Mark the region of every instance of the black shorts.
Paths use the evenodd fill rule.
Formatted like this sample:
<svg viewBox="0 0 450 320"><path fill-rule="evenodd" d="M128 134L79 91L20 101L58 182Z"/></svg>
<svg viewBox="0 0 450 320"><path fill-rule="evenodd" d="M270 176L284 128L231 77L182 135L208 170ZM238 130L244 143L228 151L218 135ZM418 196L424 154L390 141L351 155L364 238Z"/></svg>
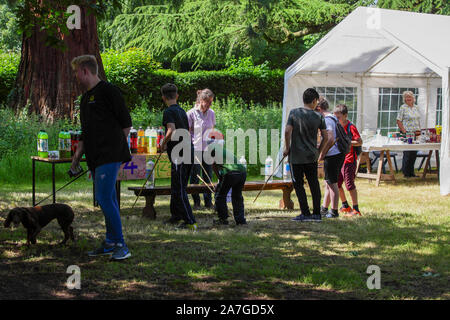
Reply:
<svg viewBox="0 0 450 320"><path fill-rule="evenodd" d="M327 157L325 157L324 162L325 181L329 184L333 184L338 182L339 175L339 171L340 172L345 159L345 154L341 153L339 153L339 154Z"/></svg>

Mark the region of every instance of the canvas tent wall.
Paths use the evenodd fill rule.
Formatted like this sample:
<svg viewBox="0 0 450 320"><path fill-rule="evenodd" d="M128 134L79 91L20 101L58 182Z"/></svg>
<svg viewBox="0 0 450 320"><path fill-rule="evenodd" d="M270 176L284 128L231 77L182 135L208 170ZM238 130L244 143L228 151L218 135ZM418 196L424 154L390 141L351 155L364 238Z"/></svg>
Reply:
<svg viewBox="0 0 450 320"><path fill-rule="evenodd" d="M380 88L418 88L418 98L416 102L422 115L421 127L434 127L436 122L436 108L439 90L442 97L442 139L440 157L440 190L442 195L450 195L450 165L449 94L450 47L450 16L423 14L383 9L359 7L349 15L285 71L282 129L283 133L290 110L302 105L302 95L305 89L311 87L340 87L355 88L356 96L356 123L359 130L377 128Z"/></svg>

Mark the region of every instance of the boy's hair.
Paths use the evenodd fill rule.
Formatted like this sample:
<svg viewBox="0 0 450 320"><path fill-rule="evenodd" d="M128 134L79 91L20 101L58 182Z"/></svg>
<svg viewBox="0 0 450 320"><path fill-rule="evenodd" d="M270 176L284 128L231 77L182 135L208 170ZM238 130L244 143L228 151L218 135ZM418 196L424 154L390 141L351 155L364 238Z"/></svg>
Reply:
<svg viewBox="0 0 450 320"><path fill-rule="evenodd" d="M79 68L87 68L93 75L97 75L98 73L98 66L96 58L94 55L83 55L81 56L76 57L71 61L71 65L73 69L73 70L77 70Z"/></svg>
<svg viewBox="0 0 450 320"><path fill-rule="evenodd" d="M311 104L315 99L319 99L319 95L317 91L313 88L309 88L305 90L303 94L303 103L306 104Z"/></svg>
<svg viewBox="0 0 450 320"><path fill-rule="evenodd" d="M329 109L329 105L327 100L322 96L319 99L319 101L317 105L318 108L319 106L321 110L326 111Z"/></svg>
<svg viewBox="0 0 450 320"><path fill-rule="evenodd" d="M176 85L169 83L167 83L161 87L161 94L167 99L176 99L178 92Z"/></svg>
<svg viewBox="0 0 450 320"><path fill-rule="evenodd" d="M343 115L347 115L348 113L348 109L346 105L344 104L340 104L336 106L334 110L334 113L341 113Z"/></svg>

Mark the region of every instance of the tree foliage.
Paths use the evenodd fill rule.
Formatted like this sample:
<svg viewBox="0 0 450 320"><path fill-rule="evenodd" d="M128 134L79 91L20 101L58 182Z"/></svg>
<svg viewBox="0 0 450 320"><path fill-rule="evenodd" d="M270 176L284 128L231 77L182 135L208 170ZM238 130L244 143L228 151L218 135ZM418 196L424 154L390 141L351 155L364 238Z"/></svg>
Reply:
<svg viewBox="0 0 450 320"><path fill-rule="evenodd" d="M377 5L381 8L384 8L400 10L404 10L416 12L437 14L450 15L450 0L388 0L379 0Z"/></svg>
<svg viewBox="0 0 450 320"><path fill-rule="evenodd" d="M332 1L318 0L177 0L173 1L145 1L148 3L118 15L108 29L111 39L112 48L141 47L151 51L157 60L172 63L176 68L182 61L193 61L199 66L211 64L225 64L227 60L235 56L251 56L259 63L267 59L267 52L272 53L286 44L300 46L299 39L309 35L319 34L327 31L337 24L357 6L374 2L359 0L336 0Z"/></svg>

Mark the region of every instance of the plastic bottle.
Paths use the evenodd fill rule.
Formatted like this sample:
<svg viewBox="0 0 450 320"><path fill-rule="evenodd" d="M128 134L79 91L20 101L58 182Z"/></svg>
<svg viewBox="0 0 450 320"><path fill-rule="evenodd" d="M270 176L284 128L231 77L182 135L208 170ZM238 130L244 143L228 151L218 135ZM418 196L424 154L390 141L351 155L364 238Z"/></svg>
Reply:
<svg viewBox="0 0 450 320"><path fill-rule="evenodd" d="M290 180L291 178L291 170L289 161L288 161L286 157L284 161L283 179L284 180Z"/></svg>
<svg viewBox="0 0 450 320"><path fill-rule="evenodd" d="M149 126L148 126L145 131L144 151L143 153L150 153L150 144L151 130Z"/></svg>
<svg viewBox="0 0 450 320"><path fill-rule="evenodd" d="M157 153L160 153L161 152L160 148L160 144L161 142L164 138L164 131L163 127L160 127L157 133L158 133L157 138Z"/></svg>
<svg viewBox="0 0 450 320"><path fill-rule="evenodd" d="M64 129L61 129L63 130L59 132L58 137L58 147L60 158L66 158L66 146L65 148L66 140L66 133Z"/></svg>
<svg viewBox="0 0 450 320"><path fill-rule="evenodd" d="M247 162L244 155L243 154L239 160L239 163L244 166L247 171Z"/></svg>
<svg viewBox="0 0 450 320"><path fill-rule="evenodd" d="M152 127L152 128L150 131L150 138L149 149L149 153L155 155L153 154L157 154L157 132L156 128Z"/></svg>
<svg viewBox="0 0 450 320"><path fill-rule="evenodd" d="M151 171L152 173L152 174L150 178L147 181L145 185L145 188L152 188L154 187L155 175L153 168L154 166L154 162L150 159L146 164L146 171L145 178L147 179ZM153 173L152 171L153 169Z"/></svg>
<svg viewBox="0 0 450 320"><path fill-rule="evenodd" d="M38 135L37 142L38 156L42 158L48 158L48 135L45 130L40 130L39 134Z"/></svg>
<svg viewBox="0 0 450 320"><path fill-rule="evenodd" d="M71 158L71 132L70 134L71 128L70 131L65 131L65 158Z"/></svg>
<svg viewBox="0 0 450 320"><path fill-rule="evenodd" d="M138 148L137 153L141 154L144 153L145 134L145 132L142 127L139 127L138 132Z"/></svg>
<svg viewBox="0 0 450 320"><path fill-rule="evenodd" d="M138 151L138 135L136 129L135 129L132 127L130 131L130 152L136 154Z"/></svg>
<svg viewBox="0 0 450 320"><path fill-rule="evenodd" d="M272 176L270 179L269 182L273 181L273 177L272 172L273 174L273 160L269 155L266 159L265 164L265 177L266 181L272 174Z"/></svg>

